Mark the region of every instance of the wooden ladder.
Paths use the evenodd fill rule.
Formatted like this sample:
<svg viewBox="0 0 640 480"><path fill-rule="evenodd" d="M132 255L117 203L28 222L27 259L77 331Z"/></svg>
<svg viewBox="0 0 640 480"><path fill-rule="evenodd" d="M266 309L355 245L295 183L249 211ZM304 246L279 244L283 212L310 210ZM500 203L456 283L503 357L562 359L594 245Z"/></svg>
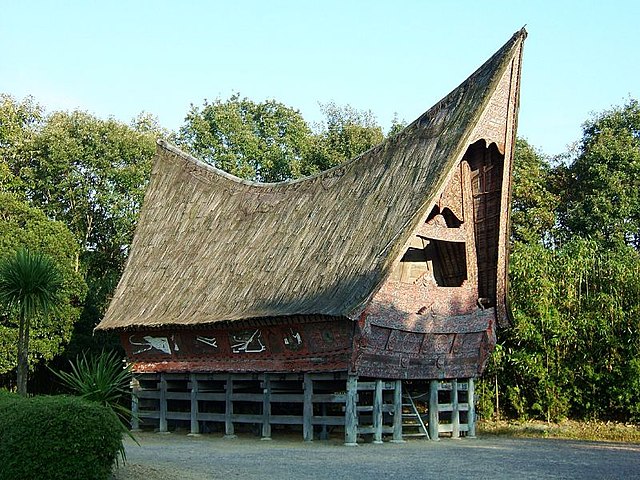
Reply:
<svg viewBox="0 0 640 480"><path fill-rule="evenodd" d="M402 420L403 418L402 427L402 437L425 437L429 440L429 436L427 428L420 413L417 408L413 399L409 391L403 391Z"/></svg>

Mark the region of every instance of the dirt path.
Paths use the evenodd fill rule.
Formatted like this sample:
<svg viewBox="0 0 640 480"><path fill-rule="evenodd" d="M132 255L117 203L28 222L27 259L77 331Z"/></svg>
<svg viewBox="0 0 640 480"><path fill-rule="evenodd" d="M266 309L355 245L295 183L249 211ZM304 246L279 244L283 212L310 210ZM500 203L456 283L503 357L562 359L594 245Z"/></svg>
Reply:
<svg viewBox="0 0 640 480"><path fill-rule="evenodd" d="M229 440L212 435L190 437L183 434L162 434L144 433L139 435L140 447L127 439L126 444L128 463L116 471L115 480L129 480L262 479L326 479L331 480L354 479L423 479L427 478L450 479L468 478L481 479L530 479L573 478L588 479L618 478L625 479L640 478L640 445L555 440L492 438L432 441L416 440L401 444L386 443L382 445L364 444L354 447L346 447L336 440L304 443L297 437L285 437L266 442L250 436Z"/></svg>

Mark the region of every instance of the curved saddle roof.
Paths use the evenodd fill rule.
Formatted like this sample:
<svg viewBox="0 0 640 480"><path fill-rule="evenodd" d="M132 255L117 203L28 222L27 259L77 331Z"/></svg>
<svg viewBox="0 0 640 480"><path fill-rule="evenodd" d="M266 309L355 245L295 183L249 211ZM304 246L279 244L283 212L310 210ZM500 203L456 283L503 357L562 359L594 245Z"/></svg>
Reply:
<svg viewBox="0 0 640 480"><path fill-rule="evenodd" d="M262 184L241 180L204 163L160 140L155 163L126 268L107 312L97 329L114 329L176 325L189 326L244 319L309 314L356 317L387 276L415 226L426 214L449 172L466 149L472 129L527 33L522 29L468 79L400 133L353 160L312 177L280 183Z"/></svg>

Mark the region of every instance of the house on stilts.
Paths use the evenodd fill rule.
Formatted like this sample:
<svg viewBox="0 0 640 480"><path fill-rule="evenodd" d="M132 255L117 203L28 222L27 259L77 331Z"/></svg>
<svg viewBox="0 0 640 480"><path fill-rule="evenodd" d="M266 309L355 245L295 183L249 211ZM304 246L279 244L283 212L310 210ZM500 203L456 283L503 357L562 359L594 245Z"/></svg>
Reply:
<svg viewBox="0 0 640 480"><path fill-rule="evenodd" d="M385 437L398 442L408 433L408 418L414 418L415 432L435 439L442 435L475 435L473 379L481 374L496 342L496 327L508 324L507 277L511 172L518 111L522 50L526 32L523 28L455 90L399 133L353 160L312 177L278 183L253 183L227 174L160 140L151 179L125 270L105 316L96 329L117 331L136 376L133 386L133 407L143 422L165 431L177 424L189 425L192 433L217 429L231 435L248 423L266 438L281 425L297 425L306 441L338 431L350 445L366 434L379 443ZM429 413L416 406L415 392L420 390Z"/></svg>

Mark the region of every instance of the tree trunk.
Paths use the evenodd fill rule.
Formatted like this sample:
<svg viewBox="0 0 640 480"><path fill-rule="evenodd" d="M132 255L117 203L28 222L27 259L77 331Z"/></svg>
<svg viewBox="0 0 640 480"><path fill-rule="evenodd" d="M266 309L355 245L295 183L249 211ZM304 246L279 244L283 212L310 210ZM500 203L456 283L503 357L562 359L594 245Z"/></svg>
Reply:
<svg viewBox="0 0 640 480"><path fill-rule="evenodd" d="M23 312L21 312L19 322L18 354L17 375L17 390L19 395L26 397L27 395L28 367L28 355L29 333L29 322Z"/></svg>

